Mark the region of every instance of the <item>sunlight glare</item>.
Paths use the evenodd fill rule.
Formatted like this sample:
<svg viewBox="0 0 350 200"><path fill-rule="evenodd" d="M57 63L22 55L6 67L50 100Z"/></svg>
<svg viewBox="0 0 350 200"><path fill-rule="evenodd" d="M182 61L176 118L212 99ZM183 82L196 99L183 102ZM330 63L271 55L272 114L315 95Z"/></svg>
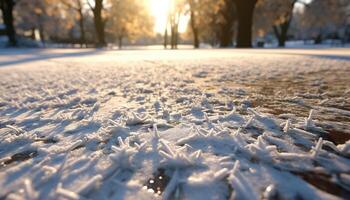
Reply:
<svg viewBox="0 0 350 200"><path fill-rule="evenodd" d="M154 17L155 22L153 23L155 24L154 31L157 33L164 33L166 26L167 22L167 18L170 11L172 2L174 0L149 0L149 8L151 13ZM181 15L179 25L179 32L182 33L186 31L189 18L187 15Z"/></svg>
<svg viewBox="0 0 350 200"><path fill-rule="evenodd" d="M155 32L159 33L163 33L165 29L166 25L167 17L170 10L170 8L171 0L149 0L150 9L151 13L154 17L155 23L154 21L155 26L154 28Z"/></svg>

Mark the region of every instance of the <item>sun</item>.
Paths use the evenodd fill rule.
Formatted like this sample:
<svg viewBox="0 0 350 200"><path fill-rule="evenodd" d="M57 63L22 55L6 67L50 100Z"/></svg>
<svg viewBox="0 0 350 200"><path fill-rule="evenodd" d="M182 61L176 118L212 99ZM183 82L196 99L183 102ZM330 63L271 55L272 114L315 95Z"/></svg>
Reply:
<svg viewBox="0 0 350 200"><path fill-rule="evenodd" d="M154 25L155 23L154 30L155 32L160 33L164 32L166 25L167 17L170 10L171 2L173 0L149 0L150 11L151 13L154 17Z"/></svg>
<svg viewBox="0 0 350 200"><path fill-rule="evenodd" d="M174 0L147 0L149 1L148 3L150 11L152 16L154 16L154 31L157 33L164 33L165 29L167 25L167 18L171 8L171 6ZM187 15L181 15L179 25L179 32L182 33L186 31L188 22L189 20L189 16Z"/></svg>

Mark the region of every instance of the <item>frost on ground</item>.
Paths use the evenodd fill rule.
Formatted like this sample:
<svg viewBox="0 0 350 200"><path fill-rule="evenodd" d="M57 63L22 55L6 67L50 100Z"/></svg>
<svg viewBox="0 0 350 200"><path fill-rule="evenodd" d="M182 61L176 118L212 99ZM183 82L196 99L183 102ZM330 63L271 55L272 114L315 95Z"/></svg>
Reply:
<svg viewBox="0 0 350 200"><path fill-rule="evenodd" d="M347 56L331 56L321 51L299 55L299 51L279 53L273 50L261 51L210 50L196 51L112 51L26 50L19 52L15 50L1 50L0 64L4 65L0 70L0 199L347 199L350 195L350 58L347 49Z"/></svg>

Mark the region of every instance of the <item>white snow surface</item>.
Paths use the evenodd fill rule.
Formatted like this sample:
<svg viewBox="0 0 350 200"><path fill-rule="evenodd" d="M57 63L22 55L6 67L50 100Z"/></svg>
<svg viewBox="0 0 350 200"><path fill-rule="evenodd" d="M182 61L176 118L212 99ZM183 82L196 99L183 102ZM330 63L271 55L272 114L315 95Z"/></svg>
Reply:
<svg viewBox="0 0 350 200"><path fill-rule="evenodd" d="M294 50L188 50L166 51L156 50L132 51L54 49L1 49L0 57L0 199L219 199L347 199L350 193L350 140L346 139L350 134L350 49Z"/></svg>

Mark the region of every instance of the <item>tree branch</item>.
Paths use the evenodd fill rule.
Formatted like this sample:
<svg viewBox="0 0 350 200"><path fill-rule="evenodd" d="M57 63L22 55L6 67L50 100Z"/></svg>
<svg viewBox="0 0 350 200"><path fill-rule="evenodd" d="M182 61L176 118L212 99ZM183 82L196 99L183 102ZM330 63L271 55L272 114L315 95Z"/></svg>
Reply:
<svg viewBox="0 0 350 200"><path fill-rule="evenodd" d="M91 4L89 0L86 0L87 3L91 10L94 11L95 9Z"/></svg>
<svg viewBox="0 0 350 200"><path fill-rule="evenodd" d="M63 0L64 1L61 1L62 4L69 8L71 8L77 11L79 11L79 8L74 6L72 5L74 4L71 4Z"/></svg>

